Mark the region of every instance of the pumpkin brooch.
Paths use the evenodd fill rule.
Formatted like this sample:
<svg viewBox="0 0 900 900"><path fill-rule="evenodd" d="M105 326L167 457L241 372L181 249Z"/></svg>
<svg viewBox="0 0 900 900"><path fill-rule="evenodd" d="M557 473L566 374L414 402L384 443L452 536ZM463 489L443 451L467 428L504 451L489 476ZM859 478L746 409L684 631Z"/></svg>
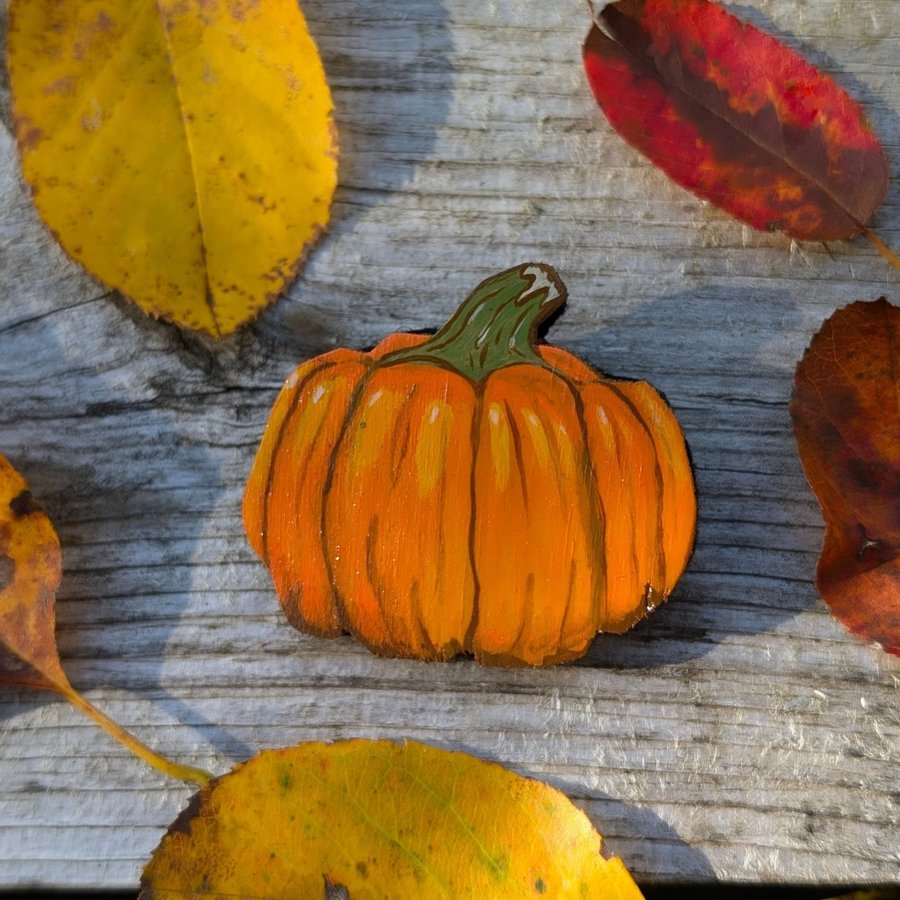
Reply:
<svg viewBox="0 0 900 900"><path fill-rule="evenodd" d="M339 348L300 365L287 380L273 408L246 487L243 518L251 546L268 567L287 617L299 630L326 637L350 632L378 655L443 661L467 652L484 664L540 666L579 658L599 631L622 632L667 598L686 565L694 540L696 509L693 479L682 432L671 409L648 383L606 379L567 351L537 342L537 326L565 303L565 290L552 267L526 263L484 280L436 335L392 334L367 353Z"/></svg>

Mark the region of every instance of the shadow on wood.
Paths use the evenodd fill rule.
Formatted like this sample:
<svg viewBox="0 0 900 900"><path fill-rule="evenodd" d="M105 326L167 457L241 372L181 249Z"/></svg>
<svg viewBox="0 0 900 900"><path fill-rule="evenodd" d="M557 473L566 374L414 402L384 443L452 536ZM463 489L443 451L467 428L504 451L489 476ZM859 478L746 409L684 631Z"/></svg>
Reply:
<svg viewBox="0 0 900 900"><path fill-rule="evenodd" d="M803 349L783 344L780 335L802 333L802 316L797 300L755 288L736 293L732 286L717 296L714 286L663 298L605 323L595 340L580 337L574 348L598 367L619 376L646 378L662 391L680 418L691 455L698 492L698 533L693 557L669 601L625 635L600 635L580 665L625 668L671 664L702 656L722 640L770 632L817 602L812 577L822 535L821 519L800 467L787 407L795 363ZM653 347L644 346L643 335L654 334ZM754 370L753 382L742 378L740 372ZM690 346L684 343L686 333L696 338Z"/></svg>

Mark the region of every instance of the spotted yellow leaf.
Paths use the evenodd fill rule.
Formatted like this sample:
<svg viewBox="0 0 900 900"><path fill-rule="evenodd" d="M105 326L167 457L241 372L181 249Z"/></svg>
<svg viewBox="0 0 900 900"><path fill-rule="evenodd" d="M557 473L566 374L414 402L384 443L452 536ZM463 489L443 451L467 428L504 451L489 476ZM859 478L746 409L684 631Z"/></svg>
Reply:
<svg viewBox="0 0 900 900"><path fill-rule="evenodd" d="M229 333L253 317L284 290L298 270L309 247L326 226L336 179L336 147L330 94L318 53L295 0L10 0L8 54L16 133L23 171L39 213L68 253L105 284L122 292L150 314L217 337Z"/></svg>
<svg viewBox="0 0 900 900"><path fill-rule="evenodd" d="M599 898L603 900L639 900L642 896L619 858L600 855L601 838L584 815L559 791L463 753L447 751L412 742L352 740L331 744L309 743L286 749L266 751L204 787L169 829L143 873L140 900L237 897L296 898L492 898Z"/></svg>

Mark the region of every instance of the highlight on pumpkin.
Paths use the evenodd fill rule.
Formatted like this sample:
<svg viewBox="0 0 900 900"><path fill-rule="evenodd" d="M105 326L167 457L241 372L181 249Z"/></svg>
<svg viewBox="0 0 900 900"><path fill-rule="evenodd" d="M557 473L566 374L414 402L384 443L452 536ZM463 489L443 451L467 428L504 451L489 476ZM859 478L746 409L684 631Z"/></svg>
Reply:
<svg viewBox="0 0 900 900"><path fill-rule="evenodd" d="M392 334L369 352L338 349L300 365L286 382L274 406L248 480L244 500L244 522L251 545L269 569L288 620L303 632L334 637L348 630L378 655L444 660L466 652L487 665L544 665L580 658L598 631L623 632L669 596L689 559L695 534L696 506L693 479L683 435L672 410L649 384L608 379L563 349L537 343L537 326L565 303L566 291L554 270L546 264L524 264L482 281L435 336Z"/></svg>

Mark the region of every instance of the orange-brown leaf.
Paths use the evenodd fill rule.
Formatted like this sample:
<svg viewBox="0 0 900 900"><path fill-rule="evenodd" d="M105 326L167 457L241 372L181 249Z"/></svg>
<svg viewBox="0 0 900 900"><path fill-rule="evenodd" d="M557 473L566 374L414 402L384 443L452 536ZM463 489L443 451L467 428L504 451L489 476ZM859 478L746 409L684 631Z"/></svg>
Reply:
<svg viewBox="0 0 900 900"><path fill-rule="evenodd" d="M143 873L141 900L241 897L457 898L594 897L609 900L639 900L642 896L619 859L600 856L601 838L584 815L560 791L462 753L445 751L421 744L352 740L329 745L314 743L264 752L202 789L170 828Z"/></svg>
<svg viewBox="0 0 900 900"><path fill-rule="evenodd" d="M68 684L58 656L55 637L55 594L61 578L61 551L59 541L52 523L32 496L24 477L0 454L0 651L0 682L58 691Z"/></svg>
<svg viewBox="0 0 900 900"><path fill-rule="evenodd" d="M888 652L900 655L900 309L883 299L873 302L855 302L833 314L815 336L797 368L791 409L800 455L809 483L818 498L825 519L826 531L816 575L817 587L835 615L856 635L881 643Z"/></svg>
<svg viewBox="0 0 900 900"><path fill-rule="evenodd" d="M207 783L211 776L205 771L171 761L149 748L81 696L70 684L60 662L55 637L55 595L62 576L62 556L59 540L52 523L32 496L24 479L4 457L0 454L0 683L56 692L79 709L136 755L153 767L172 777L201 784Z"/></svg>

